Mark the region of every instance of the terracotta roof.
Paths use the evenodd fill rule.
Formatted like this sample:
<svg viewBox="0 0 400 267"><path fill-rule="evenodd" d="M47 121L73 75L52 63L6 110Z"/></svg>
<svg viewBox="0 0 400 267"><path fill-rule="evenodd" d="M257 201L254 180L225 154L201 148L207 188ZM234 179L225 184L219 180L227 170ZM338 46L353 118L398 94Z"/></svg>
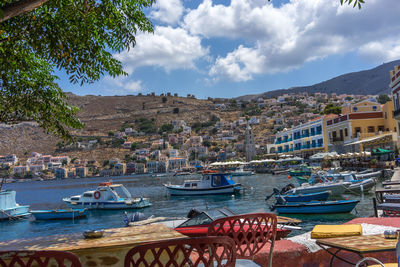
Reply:
<svg viewBox="0 0 400 267"><path fill-rule="evenodd" d="M311 120L309 121L315 121L321 119L323 117L317 117Z"/></svg>
<svg viewBox="0 0 400 267"><path fill-rule="evenodd" d="M324 119L332 119L338 117L339 117L339 115L332 113L327 115L326 116L325 114Z"/></svg>

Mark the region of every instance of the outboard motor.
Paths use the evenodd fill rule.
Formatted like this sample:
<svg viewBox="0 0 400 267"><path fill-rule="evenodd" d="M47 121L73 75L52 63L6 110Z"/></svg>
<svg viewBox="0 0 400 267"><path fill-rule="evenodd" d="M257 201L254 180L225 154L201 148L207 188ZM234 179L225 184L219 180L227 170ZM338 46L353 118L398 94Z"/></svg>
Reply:
<svg viewBox="0 0 400 267"><path fill-rule="evenodd" d="M193 208L188 212L187 217L188 218L192 218L200 214L201 212L198 210L194 208Z"/></svg>
<svg viewBox="0 0 400 267"><path fill-rule="evenodd" d="M282 191L281 189L280 194L284 194L288 191L294 188L295 188L294 184L291 183L282 188Z"/></svg>
<svg viewBox="0 0 400 267"><path fill-rule="evenodd" d="M136 222L140 221L145 220L147 219L146 215L140 212L136 212L130 215L126 212L124 214L124 218L123 220L126 226L129 226L129 223L132 222Z"/></svg>
<svg viewBox="0 0 400 267"><path fill-rule="evenodd" d="M145 216L146 215L140 212L135 212L131 217L131 222L136 222L144 220L145 220L148 218Z"/></svg>

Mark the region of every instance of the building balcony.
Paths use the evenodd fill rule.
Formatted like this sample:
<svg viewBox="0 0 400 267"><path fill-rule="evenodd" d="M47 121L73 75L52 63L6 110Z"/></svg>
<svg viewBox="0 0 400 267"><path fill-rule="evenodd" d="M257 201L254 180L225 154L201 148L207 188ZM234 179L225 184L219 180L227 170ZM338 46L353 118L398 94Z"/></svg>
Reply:
<svg viewBox="0 0 400 267"><path fill-rule="evenodd" d="M303 138L305 138L311 136L308 134L304 134L300 137Z"/></svg>

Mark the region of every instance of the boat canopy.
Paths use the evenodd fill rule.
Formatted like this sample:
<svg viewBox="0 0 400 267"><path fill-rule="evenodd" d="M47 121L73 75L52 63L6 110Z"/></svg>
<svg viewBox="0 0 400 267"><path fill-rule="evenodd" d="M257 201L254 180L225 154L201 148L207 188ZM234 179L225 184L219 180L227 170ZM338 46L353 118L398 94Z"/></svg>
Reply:
<svg viewBox="0 0 400 267"><path fill-rule="evenodd" d="M16 192L15 191L3 190L1 191L0 192L0 210L10 209L11 208L15 208L17 205L15 200L16 196Z"/></svg>
<svg viewBox="0 0 400 267"><path fill-rule="evenodd" d="M217 219L236 215L235 213L227 208L223 207L225 208L221 208L206 210L184 222L176 228L193 226L200 225L204 225L209 224Z"/></svg>
<svg viewBox="0 0 400 267"><path fill-rule="evenodd" d="M212 176L212 185L213 187L217 187L229 185L235 185L235 183L232 179L230 175L226 174L221 174L217 173L219 174L211 174Z"/></svg>

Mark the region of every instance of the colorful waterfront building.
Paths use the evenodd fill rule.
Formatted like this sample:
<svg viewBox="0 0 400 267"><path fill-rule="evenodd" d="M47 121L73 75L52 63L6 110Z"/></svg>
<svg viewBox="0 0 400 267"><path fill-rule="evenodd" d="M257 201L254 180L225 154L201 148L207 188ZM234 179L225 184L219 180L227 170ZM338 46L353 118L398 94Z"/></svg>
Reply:
<svg viewBox="0 0 400 267"><path fill-rule="evenodd" d="M393 111L395 122L396 120L396 126L399 137L400 135L400 65L394 67L394 68L395 69L390 71L390 87L392 91L392 97L394 105L394 113Z"/></svg>
<svg viewBox="0 0 400 267"><path fill-rule="evenodd" d="M319 117L312 120L289 129L285 129L277 133L275 139L275 153L282 154L291 154L303 157L307 157L316 153L320 152L324 152L328 151L326 130L325 127L325 123L326 119L329 119L329 115L324 117Z"/></svg>
<svg viewBox="0 0 400 267"><path fill-rule="evenodd" d="M370 99L355 104L347 105L342 107L342 114L326 121L326 126L328 137L328 143L329 151L335 151L339 153L369 151L375 148L383 148L394 149L397 144L396 124L393 115L393 101L389 101L381 106L375 99Z"/></svg>

